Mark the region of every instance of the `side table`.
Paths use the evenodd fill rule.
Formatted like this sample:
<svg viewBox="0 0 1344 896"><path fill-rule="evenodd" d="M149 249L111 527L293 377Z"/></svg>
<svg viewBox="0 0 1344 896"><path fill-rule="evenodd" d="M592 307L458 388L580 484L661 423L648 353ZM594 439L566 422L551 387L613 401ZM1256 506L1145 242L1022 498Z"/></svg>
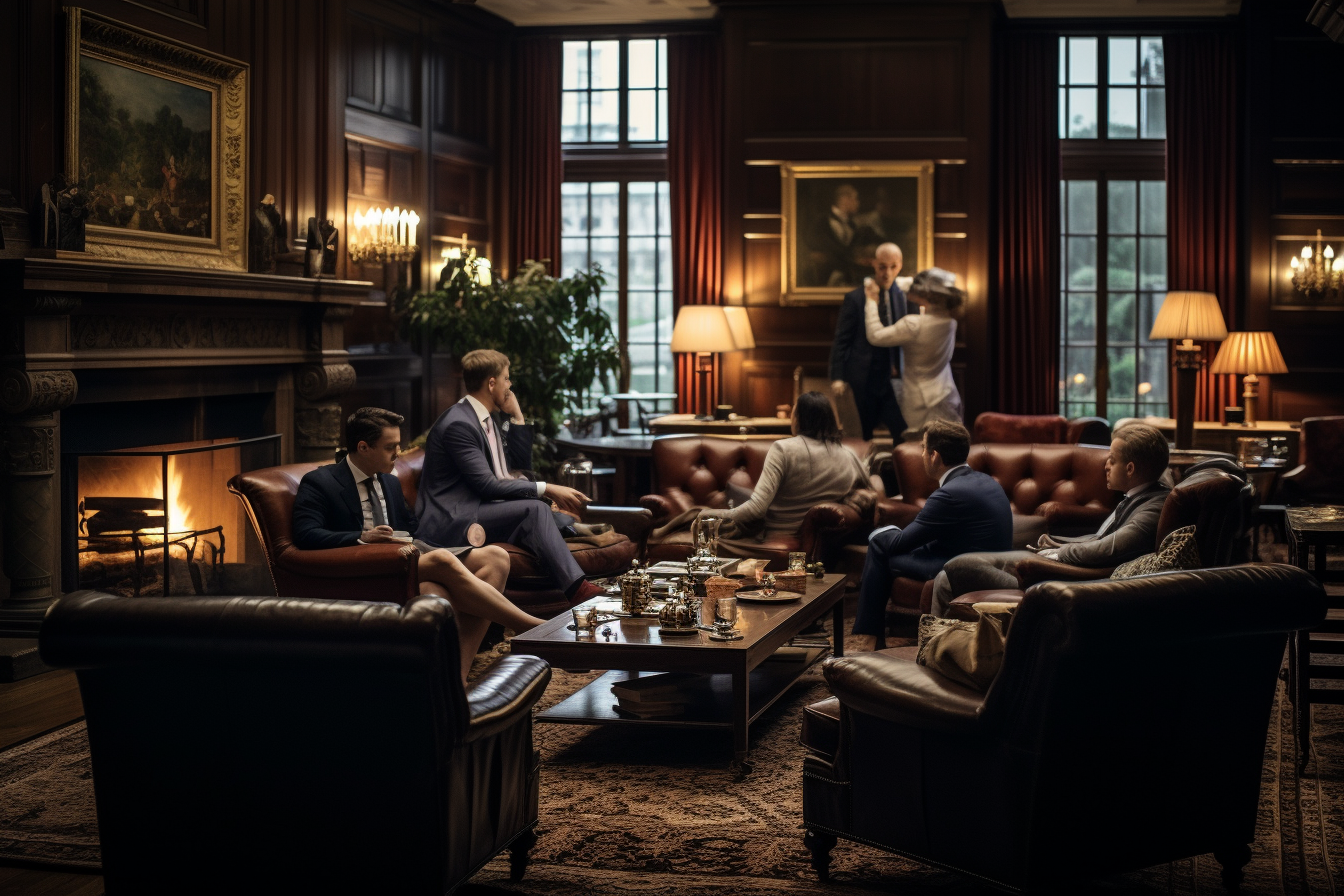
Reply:
<svg viewBox="0 0 1344 896"><path fill-rule="evenodd" d="M1310 707L1312 703L1344 704L1344 688L1313 687L1312 680L1344 680L1344 665L1312 662L1312 654L1344 656L1344 589L1338 586L1344 582L1344 571L1330 571L1327 566L1327 549L1344 547L1344 506L1318 506L1314 507L1287 507L1284 512L1292 564L1314 575L1325 586L1328 604L1327 618L1317 629L1297 632L1291 641L1289 687L1294 709L1299 749L1299 774L1304 773L1310 751Z"/></svg>

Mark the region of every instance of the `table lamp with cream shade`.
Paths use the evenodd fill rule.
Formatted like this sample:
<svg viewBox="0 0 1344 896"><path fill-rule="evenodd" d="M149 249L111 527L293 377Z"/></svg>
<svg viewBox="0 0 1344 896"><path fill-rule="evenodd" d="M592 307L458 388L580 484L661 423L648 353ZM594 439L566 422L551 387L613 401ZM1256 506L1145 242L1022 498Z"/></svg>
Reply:
<svg viewBox="0 0 1344 896"><path fill-rule="evenodd" d="M694 369L699 381L700 398L696 405L703 401L704 418L709 420L712 404L708 391L708 378L713 369L712 357L714 353L744 350L756 346L745 308L704 304L682 306L677 315L670 346L672 352L693 353L697 356Z"/></svg>
<svg viewBox="0 0 1344 896"><path fill-rule="evenodd" d="M1233 331L1224 341L1211 365L1210 372L1216 374L1244 374L1244 425L1254 427L1257 417L1256 413L1258 374L1272 374L1287 373L1288 369L1273 334L1266 331Z"/></svg>
<svg viewBox="0 0 1344 896"><path fill-rule="evenodd" d="M1175 348L1176 386L1176 448L1193 448L1194 416L1194 403L1197 373L1202 364L1202 350L1193 340L1224 340L1228 334L1218 299L1213 293L1196 291L1168 291L1148 338L1182 340Z"/></svg>

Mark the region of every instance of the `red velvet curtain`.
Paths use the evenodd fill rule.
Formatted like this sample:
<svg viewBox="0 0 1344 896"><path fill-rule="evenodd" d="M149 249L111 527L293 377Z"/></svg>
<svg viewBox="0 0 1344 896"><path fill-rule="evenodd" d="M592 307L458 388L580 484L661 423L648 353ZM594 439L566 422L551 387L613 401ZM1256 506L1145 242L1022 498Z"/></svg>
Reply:
<svg viewBox="0 0 1344 896"><path fill-rule="evenodd" d="M510 200L509 204L511 273L524 260L550 260L550 269L554 272L560 257L562 159L560 121L562 62L561 42L553 39L523 39L516 44L513 73L512 125L509 144Z"/></svg>
<svg viewBox="0 0 1344 896"><path fill-rule="evenodd" d="M687 35L668 37L668 85L669 127L668 162L672 236L672 263L676 308L684 304L718 304L722 298L723 118L720 38L716 35ZM678 411L685 413L696 409L697 379L694 354L678 354L674 359ZM707 387L712 398L718 396L720 371L717 359Z"/></svg>
<svg viewBox="0 0 1344 896"><path fill-rule="evenodd" d="M1052 34L1005 32L1001 37L995 83L997 119L996 209L997 257L993 308L998 360L997 410L1010 413L1041 414L1057 413L1059 388L1060 302L1060 186L1057 96L1058 68L1058 37Z"/></svg>
<svg viewBox="0 0 1344 896"><path fill-rule="evenodd" d="M1202 30L1169 34L1164 38L1167 116L1167 174L1170 289L1207 291L1217 295L1229 330L1237 329L1240 286L1238 279L1238 207L1237 188L1239 131L1238 118L1242 70L1239 43L1234 32ZM1195 407L1196 420L1221 420L1224 406L1239 404L1237 376L1208 374L1207 366L1198 373ZM1212 361L1218 343L1203 343L1205 361Z"/></svg>

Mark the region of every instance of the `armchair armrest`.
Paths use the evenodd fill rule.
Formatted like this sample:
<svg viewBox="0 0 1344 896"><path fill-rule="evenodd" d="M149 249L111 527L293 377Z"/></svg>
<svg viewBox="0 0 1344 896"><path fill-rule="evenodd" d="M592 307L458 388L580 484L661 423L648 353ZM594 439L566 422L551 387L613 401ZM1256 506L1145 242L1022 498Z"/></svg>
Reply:
<svg viewBox="0 0 1344 896"><path fill-rule="evenodd" d="M588 523L607 523L613 526L615 531L628 537L632 541L642 544L653 524L653 514L647 507L600 506L591 505L583 512L583 520Z"/></svg>
<svg viewBox="0 0 1344 896"><path fill-rule="evenodd" d="M648 494L639 499L639 505L652 513L652 523L656 525L680 512L667 498L658 494Z"/></svg>
<svg viewBox="0 0 1344 896"><path fill-rule="evenodd" d="M1110 508L1066 504L1056 501L1050 501L1042 504L1037 508L1034 515L1045 519L1048 533L1058 535L1083 534L1096 530L1111 512Z"/></svg>
<svg viewBox="0 0 1344 896"><path fill-rule="evenodd" d="M978 728L985 696L910 660L877 653L828 659L823 666L823 673L832 691L845 707L903 725L929 730L966 732Z"/></svg>
<svg viewBox="0 0 1344 896"><path fill-rule="evenodd" d="M855 509L846 505L828 502L813 506L806 514L802 522L799 533L801 547L812 561L819 559L830 562L825 556L831 548L843 541L844 537L862 527L862 519Z"/></svg>
<svg viewBox="0 0 1344 896"><path fill-rule="evenodd" d="M503 658L487 671L469 687L467 695L470 721L463 742L469 742L492 736L516 724L519 718L527 715L543 693L552 676L550 665L536 656L512 655Z"/></svg>
<svg viewBox="0 0 1344 896"><path fill-rule="evenodd" d="M908 526L917 516L920 508L912 504L906 502L898 496L894 498L881 499L876 503L875 514L875 526L896 525L902 527Z"/></svg>
<svg viewBox="0 0 1344 896"><path fill-rule="evenodd" d="M1089 581L1108 578L1115 568L1091 568L1078 566L1038 557L1024 559L1017 564L1016 572L1021 588L1025 589L1041 581Z"/></svg>
<svg viewBox="0 0 1344 896"><path fill-rule="evenodd" d="M288 549L276 558L275 565L285 572L308 577L336 579L393 576L403 576L415 570L420 554L418 548L408 544L389 544L385 543L316 550Z"/></svg>

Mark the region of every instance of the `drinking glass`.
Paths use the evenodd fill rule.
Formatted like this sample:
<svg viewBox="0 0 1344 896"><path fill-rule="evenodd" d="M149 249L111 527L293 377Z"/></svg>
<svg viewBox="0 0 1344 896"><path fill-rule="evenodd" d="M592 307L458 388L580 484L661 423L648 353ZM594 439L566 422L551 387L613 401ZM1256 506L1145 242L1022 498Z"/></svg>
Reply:
<svg viewBox="0 0 1344 896"><path fill-rule="evenodd" d="M738 617L738 599L734 596L717 598L715 605L715 626L717 631L722 634L729 634L734 630Z"/></svg>
<svg viewBox="0 0 1344 896"><path fill-rule="evenodd" d="M806 552L796 551L788 552L788 570L806 571Z"/></svg>
<svg viewBox="0 0 1344 896"><path fill-rule="evenodd" d="M572 612L576 638L590 639L594 637L594 607L581 605L573 608Z"/></svg>

